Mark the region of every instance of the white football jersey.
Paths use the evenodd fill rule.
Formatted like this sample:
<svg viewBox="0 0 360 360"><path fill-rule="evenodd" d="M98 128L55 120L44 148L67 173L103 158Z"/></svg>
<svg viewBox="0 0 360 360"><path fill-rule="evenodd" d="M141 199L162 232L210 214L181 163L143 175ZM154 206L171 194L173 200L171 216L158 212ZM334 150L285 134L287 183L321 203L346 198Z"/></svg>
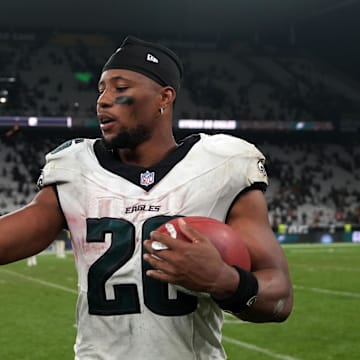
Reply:
<svg viewBox="0 0 360 360"><path fill-rule="evenodd" d="M78 273L77 336L75 347L75 359L82 360L98 359L111 360L125 359L140 360L191 360L226 359L221 343L222 311L210 298L198 298L176 290L173 286L147 277L144 272L151 266L141 258L144 251L143 240L149 238L149 233L173 217L194 215L211 217L224 222L233 202L242 191L251 187L265 189L267 184L267 176L264 167L264 156L255 146L243 140L227 135L211 135L200 134L186 138L171 155L153 167L143 168L122 164L111 151L105 149L99 139L74 139L63 144L46 156L46 163L39 181L40 187L56 184L59 202L70 230L75 261Z"/></svg>

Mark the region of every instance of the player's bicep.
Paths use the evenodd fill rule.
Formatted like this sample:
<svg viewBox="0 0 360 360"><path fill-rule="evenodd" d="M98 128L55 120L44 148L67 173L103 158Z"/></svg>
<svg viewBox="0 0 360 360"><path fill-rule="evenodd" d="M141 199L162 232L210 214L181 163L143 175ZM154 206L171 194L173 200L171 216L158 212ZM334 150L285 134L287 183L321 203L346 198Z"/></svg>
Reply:
<svg viewBox="0 0 360 360"><path fill-rule="evenodd" d="M239 196L233 206L228 216L227 223L239 232L249 251L252 263L252 270L254 271L266 268L286 268L286 260L282 250L275 236L269 223L267 204L263 193L259 190L251 190Z"/></svg>
<svg viewBox="0 0 360 360"><path fill-rule="evenodd" d="M47 233L51 227L56 228L56 236L66 223L64 216L59 204L58 196L57 195L55 186L48 186L41 189L36 195L30 205L33 205L35 207L35 211L38 212L41 219L46 220L41 224L44 228ZM49 226L50 223L53 226Z"/></svg>
<svg viewBox="0 0 360 360"><path fill-rule="evenodd" d="M62 228L64 223L64 218L58 203L56 193L52 187L46 187L39 191L31 203L24 207L16 211L4 216L0 220L0 263L7 263L21 259L39 252L44 249L51 243Z"/></svg>

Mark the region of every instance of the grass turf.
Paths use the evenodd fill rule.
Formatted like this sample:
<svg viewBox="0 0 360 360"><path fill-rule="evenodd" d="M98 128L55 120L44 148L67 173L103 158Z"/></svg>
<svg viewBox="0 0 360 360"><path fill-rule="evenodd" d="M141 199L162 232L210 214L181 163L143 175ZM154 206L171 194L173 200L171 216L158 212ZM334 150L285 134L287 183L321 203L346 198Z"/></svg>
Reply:
<svg viewBox="0 0 360 360"><path fill-rule="evenodd" d="M260 360L272 359L293 360L321 360L342 359L347 360L358 359L360 353L358 309L360 300L360 245L349 244L317 245L293 244L284 247L288 260L295 290L295 304L292 316L283 324L258 324L244 323L227 314L224 329L224 344L229 360L245 359ZM72 257L69 253L66 259L58 259L52 254L43 254L38 257L38 265L34 267L27 267L26 260L0 267L0 360L20 359L25 360L74 359L73 346L75 335L76 275Z"/></svg>

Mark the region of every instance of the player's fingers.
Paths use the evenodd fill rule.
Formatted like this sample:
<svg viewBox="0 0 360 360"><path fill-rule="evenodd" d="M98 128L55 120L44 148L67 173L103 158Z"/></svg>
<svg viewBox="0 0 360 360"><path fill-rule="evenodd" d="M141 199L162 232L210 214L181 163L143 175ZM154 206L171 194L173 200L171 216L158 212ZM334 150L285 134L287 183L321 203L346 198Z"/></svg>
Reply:
<svg viewBox="0 0 360 360"><path fill-rule="evenodd" d="M144 246L149 253L152 254L158 253L161 251L168 250L170 249L169 245L167 245L160 239L156 239L152 237L151 239L148 239L143 242Z"/></svg>
<svg viewBox="0 0 360 360"><path fill-rule="evenodd" d="M159 235L161 236L157 236L153 231L151 234L151 239L144 240L143 244L145 248L149 254L158 258L162 260L168 261L172 257L171 254L172 253L170 245L166 240L167 236L160 234Z"/></svg>
<svg viewBox="0 0 360 360"><path fill-rule="evenodd" d="M195 228L188 224L184 218L180 218L177 220L180 229L183 234L190 239L192 243L207 242L209 242L208 238L202 233L195 229Z"/></svg>
<svg viewBox="0 0 360 360"><path fill-rule="evenodd" d="M146 275L152 278L165 282L169 283L172 281L172 277L168 275L168 274L164 272L159 270L152 269L146 271Z"/></svg>
<svg viewBox="0 0 360 360"><path fill-rule="evenodd" d="M168 250L170 248L162 242L155 240L145 240L144 243L144 245L148 252L153 254L154 253L158 251L164 250Z"/></svg>
<svg viewBox="0 0 360 360"><path fill-rule="evenodd" d="M144 244L148 250L150 252L168 249L172 249L175 250L182 247L185 243L182 241L178 241L177 239L165 234L156 231L152 231L150 235L150 240L145 240Z"/></svg>
<svg viewBox="0 0 360 360"><path fill-rule="evenodd" d="M154 269L154 271L166 273L166 274L171 275L175 274L175 272L173 266L169 263L163 260L160 256L152 254L145 253L143 256L144 260L148 262ZM149 270L150 272L153 270Z"/></svg>

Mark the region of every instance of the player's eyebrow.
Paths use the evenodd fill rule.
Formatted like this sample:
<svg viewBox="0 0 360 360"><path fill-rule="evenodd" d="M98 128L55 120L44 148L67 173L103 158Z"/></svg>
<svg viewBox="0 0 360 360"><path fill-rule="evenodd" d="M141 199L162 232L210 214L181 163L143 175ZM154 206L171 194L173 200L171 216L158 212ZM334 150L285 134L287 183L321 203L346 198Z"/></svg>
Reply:
<svg viewBox="0 0 360 360"><path fill-rule="evenodd" d="M116 75L114 76L113 76L107 81L114 82L118 80L130 81L129 80L129 79L121 75ZM104 80L100 80L102 81L99 81L98 86L103 85L105 81Z"/></svg>

